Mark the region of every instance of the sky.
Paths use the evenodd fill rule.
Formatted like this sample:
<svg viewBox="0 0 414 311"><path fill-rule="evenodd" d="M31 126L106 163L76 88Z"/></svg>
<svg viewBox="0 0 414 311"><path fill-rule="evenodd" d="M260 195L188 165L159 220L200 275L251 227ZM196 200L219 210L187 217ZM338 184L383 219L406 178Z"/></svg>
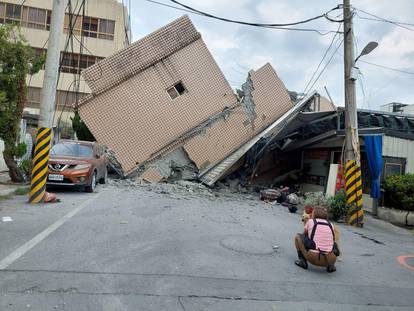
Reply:
<svg viewBox="0 0 414 311"><path fill-rule="evenodd" d="M137 40L166 24L183 15L188 14L232 87L237 88L244 82L250 69L257 69L269 62L274 68L288 90L303 92L332 40L335 33L320 35L315 32L302 32L260 28L228 23L192 14L151 3L145 0L131 0L131 21L133 41ZM272 23L287 23L305 19L319 15L337 6L341 0L180 0L182 3L217 16L251 22ZM414 73L414 26L409 30L387 23L367 20L354 16L354 30L357 54L369 41L377 41L379 45L374 51L360 59L370 62ZM357 104L359 108L379 110L381 105L393 102L399 102L407 104L414 104L414 75L384 69L364 63L357 62L360 73L357 83ZM387 19L414 24L414 0L352 0L352 5L356 8ZM332 53L333 58L312 89L317 89L321 94L326 96L325 85L335 104L343 107L344 96L343 79L343 45L335 52L332 48L320 69L324 67ZM320 19L300 26L315 29L337 31L339 24ZM329 13L332 18L341 19L342 9ZM342 35L338 35L335 39L334 48L340 44ZM156 0L165 4L176 5L168 0ZM371 17L358 10L358 16Z"/></svg>

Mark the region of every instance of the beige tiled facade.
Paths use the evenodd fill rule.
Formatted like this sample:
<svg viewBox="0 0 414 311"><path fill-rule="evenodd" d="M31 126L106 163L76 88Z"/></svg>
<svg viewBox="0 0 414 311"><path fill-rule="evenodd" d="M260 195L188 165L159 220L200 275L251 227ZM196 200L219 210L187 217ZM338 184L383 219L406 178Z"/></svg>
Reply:
<svg viewBox="0 0 414 311"><path fill-rule="evenodd" d="M216 164L260 132L283 114L293 106L288 93L283 83L279 78L270 64L267 64L257 71L251 72L250 76L254 89L252 93L254 103L256 104L255 110L257 117L255 121L251 124L243 107L239 107L232 112L228 119L220 121L216 123L206 130L206 134L195 137L185 144L185 148L190 157L202 171Z"/></svg>
<svg viewBox="0 0 414 311"><path fill-rule="evenodd" d="M250 78L253 85L252 97L254 102L256 118L251 120L244 107L233 91L198 33L187 16L183 16L123 50L84 71L83 75L93 92L79 106L80 115L99 142L107 145L114 151L125 172L128 174L141 165L183 145L189 157L201 171L217 163L254 136L292 107L288 92L272 67L268 64L256 71L250 72ZM179 82L183 83L186 91L172 100L167 90Z"/></svg>
<svg viewBox="0 0 414 311"><path fill-rule="evenodd" d="M236 103L236 99L231 88L204 43L201 39L192 40L198 33L190 30L179 40L188 44L184 47L176 46L176 51L164 58L160 56L153 59L157 61L161 57L161 62L146 62L146 56L142 56L147 68L125 80L123 74L119 74L106 81L100 81L90 85L93 91L99 92L111 85L111 89L100 93L88 99L78 107L81 117L93 133L98 141L111 147L116 154L119 162L123 164L123 169L128 172L153 156L165 146L177 139L180 135L204 121L210 116ZM116 64L122 60L128 64L134 59L124 55L134 55L134 51L145 51L150 59L151 49L158 45L145 37L116 55L103 61L101 65L102 71L106 72L116 68ZM194 29L189 19L184 17L148 37L156 37L155 42L159 42L159 38L166 31L170 32L182 26L184 20L186 26ZM182 82L188 92L172 100L166 90L178 82ZM85 71L85 80L99 74L99 67L95 66ZM138 63L132 67L140 68ZM158 54L155 49L153 54ZM164 50L160 49L161 55ZM123 55L120 61L119 56Z"/></svg>

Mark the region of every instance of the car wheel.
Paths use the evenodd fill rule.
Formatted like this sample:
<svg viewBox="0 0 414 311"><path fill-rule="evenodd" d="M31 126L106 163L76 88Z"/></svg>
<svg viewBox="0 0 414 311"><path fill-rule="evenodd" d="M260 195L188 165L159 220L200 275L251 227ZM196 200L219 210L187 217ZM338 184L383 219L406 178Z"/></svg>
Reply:
<svg viewBox="0 0 414 311"><path fill-rule="evenodd" d="M108 175L108 169L106 166L104 169L104 175L99 181L100 184L106 184Z"/></svg>
<svg viewBox="0 0 414 311"><path fill-rule="evenodd" d="M97 174L96 171L95 171L92 176L91 182L90 185L89 185L85 187L85 191L90 193L94 192L94 191L96 187L97 180L96 179Z"/></svg>

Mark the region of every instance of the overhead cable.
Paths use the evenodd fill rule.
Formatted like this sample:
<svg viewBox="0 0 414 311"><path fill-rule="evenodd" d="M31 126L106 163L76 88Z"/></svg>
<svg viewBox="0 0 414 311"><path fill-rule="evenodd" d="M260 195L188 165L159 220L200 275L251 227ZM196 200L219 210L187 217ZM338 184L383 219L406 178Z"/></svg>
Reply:
<svg viewBox="0 0 414 311"><path fill-rule="evenodd" d="M309 88L309 90L313 89L314 86L320 78L331 62L336 53L342 45L342 44L344 41L343 37L341 41L339 44L336 48L335 50L332 54L328 61L323 68L319 74L316 79ZM337 42L340 40L338 37Z"/></svg>
<svg viewBox="0 0 414 311"><path fill-rule="evenodd" d="M125 37L127 45L131 44L130 43L130 40L127 28L127 24L125 23L127 23L125 15L125 11L126 5L124 2L124 0L122 0L122 4L123 18L123 26L125 33Z"/></svg>
<svg viewBox="0 0 414 311"><path fill-rule="evenodd" d="M265 28L270 29L274 29L290 31L313 32L315 32L322 36L327 35L331 33L335 33L335 31L329 30L324 30L309 28L286 27L284 26L271 26L276 24L251 23L234 21L232 20L228 20L220 18L212 17L202 13L200 10L200 12L182 7L178 7L154 0L145 0L145 1L167 7L182 11L200 16L214 18L227 22L239 24L250 26Z"/></svg>
<svg viewBox="0 0 414 311"><path fill-rule="evenodd" d="M303 92L305 95L308 90L308 86L310 85L318 71L323 62L328 54L334 43L339 31L341 24L340 24L338 28L338 32L336 32L331 41L323 56L313 74L307 84Z"/></svg>
<svg viewBox="0 0 414 311"><path fill-rule="evenodd" d="M300 21L288 23L254 23L237 20L230 19L221 17L208 13L202 11L189 6L175 0L168 0L186 9L200 14L205 16L227 22L236 23L244 25L256 26L267 27L278 27L293 26L306 23L322 18L326 18L327 14L335 10L339 9L339 5L332 9L324 13L317 16Z"/></svg>
<svg viewBox="0 0 414 311"><path fill-rule="evenodd" d="M356 15L361 19L369 20L374 21L389 23L394 25L405 29L410 31L414 31L414 29L406 26L413 26L414 28L414 24L412 23L401 22L388 19L378 16L363 10L357 8L353 8L357 11ZM358 15L358 11L363 13L369 16L371 16L371 18L362 16L359 13Z"/></svg>
<svg viewBox="0 0 414 311"><path fill-rule="evenodd" d="M363 60L362 61L361 59L357 61L360 62L381 68L389 70L406 74L413 75L414 75L414 72L412 72L395 68L387 66L374 63Z"/></svg>

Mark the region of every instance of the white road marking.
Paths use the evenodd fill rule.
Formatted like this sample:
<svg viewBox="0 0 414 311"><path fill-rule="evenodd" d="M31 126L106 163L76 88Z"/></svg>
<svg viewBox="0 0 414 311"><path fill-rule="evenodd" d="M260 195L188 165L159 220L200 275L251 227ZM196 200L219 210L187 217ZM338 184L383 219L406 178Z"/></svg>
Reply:
<svg viewBox="0 0 414 311"><path fill-rule="evenodd" d="M54 223L44 230L38 234L33 238L18 248L6 257L0 261L0 271L5 269L22 256L46 238L61 226L67 221L74 216L79 212L86 207L102 193L98 193L90 198L74 209L59 219Z"/></svg>

